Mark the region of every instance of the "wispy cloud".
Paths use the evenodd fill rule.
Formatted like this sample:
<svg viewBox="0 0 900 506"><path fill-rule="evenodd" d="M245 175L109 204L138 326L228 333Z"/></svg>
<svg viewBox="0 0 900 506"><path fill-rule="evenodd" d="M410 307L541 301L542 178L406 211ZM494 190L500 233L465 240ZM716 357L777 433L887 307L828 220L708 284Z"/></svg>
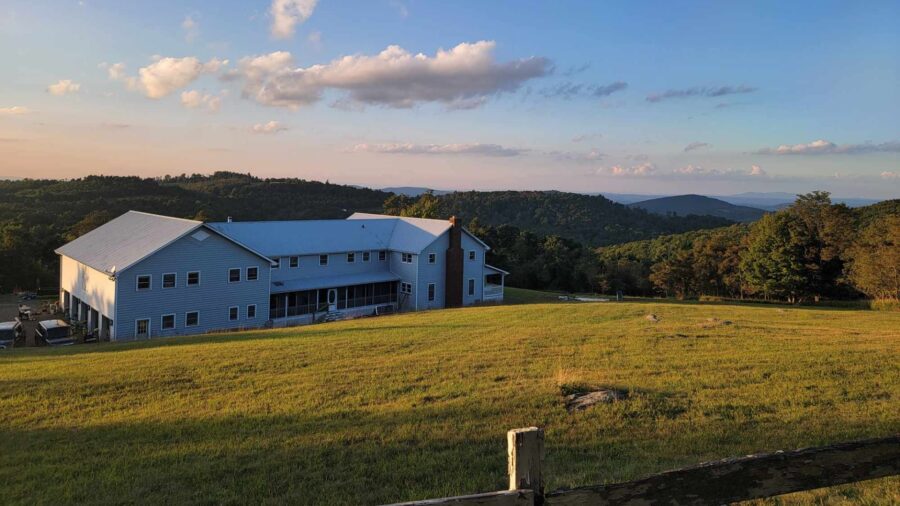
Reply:
<svg viewBox="0 0 900 506"><path fill-rule="evenodd" d="M602 134L598 133L587 133L585 134L578 135L572 138L572 142L577 143L585 142L586 141L598 139L602 137Z"/></svg>
<svg viewBox="0 0 900 506"><path fill-rule="evenodd" d="M838 154L858 154L882 152L900 152L900 141L893 141L876 144L872 143L850 144L838 145L832 142L820 139L806 144L796 144L792 145L784 144L774 148L764 148L756 151L756 154L777 155L815 155Z"/></svg>
<svg viewBox="0 0 900 506"><path fill-rule="evenodd" d="M540 94L547 98L560 98L568 100L579 97L596 98L604 97L627 88L628 84L621 81L617 81L604 85L592 85L580 83L564 82L541 90Z"/></svg>
<svg viewBox="0 0 900 506"><path fill-rule="evenodd" d="M32 111L28 108L23 106L12 106L10 107L0 108L0 116L16 116L28 114Z"/></svg>
<svg viewBox="0 0 900 506"><path fill-rule="evenodd" d="M356 144L351 150L355 152L366 152L388 154L440 155L472 155L494 157L510 157L522 155L529 150L524 149L504 147L496 144L468 143L454 144L428 144L394 143L370 144Z"/></svg>
<svg viewBox="0 0 900 506"><path fill-rule="evenodd" d="M190 43L194 41L199 34L199 24L190 14L183 19L181 26L184 33L184 37L186 42Z"/></svg>
<svg viewBox="0 0 900 506"><path fill-rule="evenodd" d="M60 96L79 92L80 88L80 84L76 83L68 79L61 80L47 87L47 91L53 95Z"/></svg>
<svg viewBox="0 0 900 506"><path fill-rule="evenodd" d="M222 100L227 93L224 90L218 94L212 94L206 93L196 90L181 92L181 102L184 107L191 109L204 109L210 112L218 112L221 106Z"/></svg>
<svg viewBox="0 0 900 506"><path fill-rule="evenodd" d="M758 165L752 165L749 170L744 170L729 168L708 168L697 165L688 165L683 167L677 168L672 170L672 174L678 176L692 176L705 177L709 176L716 177L765 177L769 174Z"/></svg>
<svg viewBox="0 0 900 506"><path fill-rule="evenodd" d="M251 132L257 134L273 134L289 130L288 127L284 126L279 122L275 120L264 123L255 124L251 128Z"/></svg>
<svg viewBox="0 0 900 506"><path fill-rule="evenodd" d="M900 179L900 171L885 171L880 174L880 178L891 180L896 179Z"/></svg>
<svg viewBox="0 0 900 506"><path fill-rule="evenodd" d="M675 98L702 97L719 97L727 95L751 93L756 91L759 88L743 85L737 86L701 87L696 87L684 89L671 89L661 93L651 94L646 97L647 101L653 103Z"/></svg>
<svg viewBox="0 0 900 506"><path fill-rule="evenodd" d="M406 2L399 0L390 0L390 4L402 18L409 18L410 12Z"/></svg>
<svg viewBox="0 0 900 506"><path fill-rule="evenodd" d="M286 39L293 36L297 25L306 21L312 14L317 4L317 0L272 0L269 13L272 18L270 30L273 37L279 39Z"/></svg>
<svg viewBox="0 0 900 506"><path fill-rule="evenodd" d="M703 142L693 142L684 147L683 151L688 152L693 151L698 149L707 148L711 146L709 143Z"/></svg>
<svg viewBox="0 0 900 506"><path fill-rule="evenodd" d="M411 53L398 46L390 46L375 56L356 55L343 57L326 64L295 68L290 53L283 51L241 59L238 70L227 75L232 79L242 79L244 83L243 95L266 105L294 108L319 102L326 90L333 89L347 92L347 100L366 105L379 105L396 108L407 108L424 103L441 103L450 108L458 108L483 103L489 96L517 90L524 81L547 74L552 67L548 59L535 57L500 63L495 61L493 54L495 44L492 40L472 43L462 43L449 50L440 50L433 56Z"/></svg>
<svg viewBox="0 0 900 506"><path fill-rule="evenodd" d="M653 163L647 162L637 165L628 166L620 165L616 165L609 167L602 167L596 170L598 175L607 175L629 177L637 177L650 176L656 174L658 170L656 166Z"/></svg>

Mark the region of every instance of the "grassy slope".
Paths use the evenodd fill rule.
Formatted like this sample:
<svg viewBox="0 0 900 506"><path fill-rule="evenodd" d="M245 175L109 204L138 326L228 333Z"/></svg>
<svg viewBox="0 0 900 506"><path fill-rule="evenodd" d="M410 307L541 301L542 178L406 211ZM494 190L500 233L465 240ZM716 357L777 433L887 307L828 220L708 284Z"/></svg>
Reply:
<svg viewBox="0 0 900 506"><path fill-rule="evenodd" d="M403 315L275 331L161 340L143 343L13 351L0 356L0 503L121 502L284 502L331 504L377 503L500 489L505 485L505 431L534 424L547 429L549 488L615 481L711 459L896 433L900 426L897 394L900 380L900 313L640 302L594 304L561 303L475 308ZM612 385L632 389L633 399L571 415L563 409L559 385ZM891 479L798 496L798 503L852 497L878 504L887 496L900 502L900 480ZM733 320L734 325L704 328L707 317ZM663 319L655 325L643 318L650 311Z"/></svg>

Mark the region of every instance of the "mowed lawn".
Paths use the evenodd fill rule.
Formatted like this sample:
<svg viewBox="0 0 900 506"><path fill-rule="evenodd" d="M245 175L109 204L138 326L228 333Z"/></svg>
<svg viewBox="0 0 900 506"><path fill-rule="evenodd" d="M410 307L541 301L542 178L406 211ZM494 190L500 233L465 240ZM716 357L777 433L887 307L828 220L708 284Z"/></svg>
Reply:
<svg viewBox="0 0 900 506"><path fill-rule="evenodd" d="M556 302L460 309L391 316L289 329L140 342L0 352L0 504L123 503L226 503L373 504L495 490L506 487L506 430L535 425L546 429L546 476L549 489L625 480L706 460L894 434L900 431L900 312L650 302L568 303ZM900 503L900 480L894 478L779 498L782 504ZM560 390L581 387L616 387L630 390L630 399L569 415ZM644 317L651 313L661 318L656 324Z"/></svg>

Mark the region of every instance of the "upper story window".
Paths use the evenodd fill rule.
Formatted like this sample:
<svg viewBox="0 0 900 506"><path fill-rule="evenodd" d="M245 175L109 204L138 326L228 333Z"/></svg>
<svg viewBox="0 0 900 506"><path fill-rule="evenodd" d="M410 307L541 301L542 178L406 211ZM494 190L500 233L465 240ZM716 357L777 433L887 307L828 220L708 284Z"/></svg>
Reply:
<svg viewBox="0 0 900 506"><path fill-rule="evenodd" d="M468 253L468 257L470 261L472 261L476 260L476 251L474 250L470 250Z"/></svg>
<svg viewBox="0 0 900 506"><path fill-rule="evenodd" d="M370 252L367 251L362 253L362 261L365 262L369 262L370 260Z"/></svg>
<svg viewBox="0 0 900 506"><path fill-rule="evenodd" d="M378 260L381 261L385 261L387 257L387 252L383 250L382 250L378 252Z"/></svg>
<svg viewBox="0 0 900 506"><path fill-rule="evenodd" d="M233 283L240 282L241 280L241 269L239 268L233 268L229 269L229 283Z"/></svg>
<svg viewBox="0 0 900 506"><path fill-rule="evenodd" d="M347 253L347 262L350 263L354 263L355 261L355 253L351 252Z"/></svg>
<svg viewBox="0 0 900 506"><path fill-rule="evenodd" d="M414 256L410 253L401 253L401 262L404 263L412 263L412 258Z"/></svg>
<svg viewBox="0 0 900 506"><path fill-rule="evenodd" d="M258 267L248 267L247 270L246 279L249 281L254 281L258 279Z"/></svg>
<svg viewBox="0 0 900 506"><path fill-rule="evenodd" d="M162 288L166 289L175 288L177 284L177 275L174 273L166 273L162 275Z"/></svg>
<svg viewBox="0 0 900 506"><path fill-rule="evenodd" d="M428 263L431 264L435 264L436 262L436 254L434 253L429 253L428 258Z"/></svg>
<svg viewBox="0 0 900 506"><path fill-rule="evenodd" d="M150 290L152 286L152 277L149 275L138 275L136 279L136 289L139 291L146 290Z"/></svg>
<svg viewBox="0 0 900 506"><path fill-rule="evenodd" d="M319 256L319 262L320 266L327 266L328 264L329 255L325 254Z"/></svg>
<svg viewBox="0 0 900 506"><path fill-rule="evenodd" d="M406 294L411 294L412 292L412 283L402 282L400 284L400 292Z"/></svg>
<svg viewBox="0 0 900 506"><path fill-rule="evenodd" d="M187 273L186 282L187 286L198 286L200 283L200 271L192 271Z"/></svg>
<svg viewBox="0 0 900 506"><path fill-rule="evenodd" d="M280 269L281 264L280 259L280 257L275 257L271 259L274 261L274 265L271 267L274 269Z"/></svg>
<svg viewBox="0 0 900 506"><path fill-rule="evenodd" d="M290 268L298 268L299 266L299 256L291 256L289 260L289 264Z"/></svg>

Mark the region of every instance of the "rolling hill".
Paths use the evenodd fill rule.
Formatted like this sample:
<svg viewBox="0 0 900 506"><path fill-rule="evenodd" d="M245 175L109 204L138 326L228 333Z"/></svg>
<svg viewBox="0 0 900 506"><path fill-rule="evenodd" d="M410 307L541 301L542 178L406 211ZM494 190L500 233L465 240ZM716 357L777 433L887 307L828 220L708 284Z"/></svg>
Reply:
<svg viewBox="0 0 900 506"><path fill-rule="evenodd" d="M738 222L751 222L760 218L765 214L764 210L751 207L735 205L718 199L694 194L690 194L646 200L629 204L629 207L640 208L656 214L679 216L695 215L700 216L715 216Z"/></svg>
<svg viewBox="0 0 900 506"><path fill-rule="evenodd" d="M900 428L897 406L900 313L759 306L640 301L616 303L554 303L479 307L396 315L296 328L106 344L0 351L0 504L380 504L501 489L506 478L506 429L539 425L547 430L545 468L546 489L620 481L713 459L888 435ZM898 477L803 493L794 504L896 503L900 498ZM602 387L628 389L628 399L570 414L565 410L564 392ZM654 324L644 317L652 313L660 319Z"/></svg>

